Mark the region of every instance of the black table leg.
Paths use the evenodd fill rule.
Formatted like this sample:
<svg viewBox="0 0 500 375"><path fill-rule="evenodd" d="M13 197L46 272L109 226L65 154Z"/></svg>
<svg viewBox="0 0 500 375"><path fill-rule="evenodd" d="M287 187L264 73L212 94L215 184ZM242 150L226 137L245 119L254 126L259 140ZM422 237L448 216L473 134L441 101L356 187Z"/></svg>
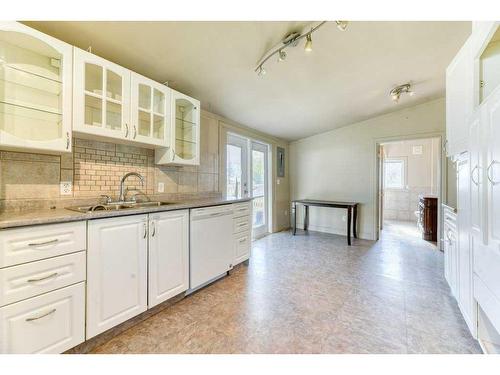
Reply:
<svg viewBox="0 0 500 375"><path fill-rule="evenodd" d="M309 220L309 206L305 205L304 207L305 207L304 226L304 231L306 231L308 230Z"/></svg>
<svg viewBox="0 0 500 375"><path fill-rule="evenodd" d="M293 224L292 232L294 236L296 233L296 204L294 201L292 205Z"/></svg>
<svg viewBox="0 0 500 375"><path fill-rule="evenodd" d="M351 209L353 208L349 207L347 209L347 241L349 246L351 246Z"/></svg>
<svg viewBox="0 0 500 375"><path fill-rule="evenodd" d="M357 238L357 204L353 206L353 237L356 238Z"/></svg>

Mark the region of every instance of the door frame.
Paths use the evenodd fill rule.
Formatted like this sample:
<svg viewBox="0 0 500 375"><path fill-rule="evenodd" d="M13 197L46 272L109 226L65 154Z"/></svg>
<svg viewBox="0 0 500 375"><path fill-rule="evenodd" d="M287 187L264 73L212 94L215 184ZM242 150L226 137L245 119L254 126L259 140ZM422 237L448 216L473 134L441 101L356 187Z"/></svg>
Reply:
<svg viewBox="0 0 500 375"><path fill-rule="evenodd" d="M374 204L373 207L373 216L374 214L373 227L374 239L377 240L380 238L380 228L378 223L381 219L381 211L379 207L380 203L379 191L380 183L379 179L384 177L379 175L379 158L377 153L381 144L386 143L432 138L438 139L439 150L438 157L438 164L437 178L439 185L437 190L438 200L438 235L437 248L442 251L442 245L441 241L442 237L442 207L443 199L446 195L447 187L447 169L446 156L444 148L444 142L445 136L444 132L432 132L430 133L421 133L395 136L379 138L375 138L373 142L373 169L375 172L372 195Z"/></svg>

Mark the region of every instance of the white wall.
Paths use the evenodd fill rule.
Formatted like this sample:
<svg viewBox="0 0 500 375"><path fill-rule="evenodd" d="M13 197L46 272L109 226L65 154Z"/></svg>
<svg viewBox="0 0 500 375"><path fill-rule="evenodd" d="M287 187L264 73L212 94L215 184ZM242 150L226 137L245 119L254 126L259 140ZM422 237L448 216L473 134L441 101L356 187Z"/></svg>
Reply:
<svg viewBox="0 0 500 375"><path fill-rule="evenodd" d="M355 201L360 202L358 230L361 238L375 239L375 215L376 143L401 138L415 138L428 135L445 134L445 103L443 98L360 122L290 143L290 186L292 199L304 198ZM338 210L318 208L310 208L310 229L328 232L345 234L345 224L342 219L346 210ZM302 226L302 210L299 209L298 222Z"/></svg>
<svg viewBox="0 0 500 375"><path fill-rule="evenodd" d="M394 142L390 142L383 145L384 155L386 159L401 159L405 161L406 169L406 179L404 189L384 189L384 209L383 211L384 219L394 220L413 221L416 223L417 219L414 213L418 208L419 195L424 194L438 194L439 183L438 178L440 146L439 138L423 138L425 139L409 140ZM413 154L413 146L421 147L421 154Z"/></svg>

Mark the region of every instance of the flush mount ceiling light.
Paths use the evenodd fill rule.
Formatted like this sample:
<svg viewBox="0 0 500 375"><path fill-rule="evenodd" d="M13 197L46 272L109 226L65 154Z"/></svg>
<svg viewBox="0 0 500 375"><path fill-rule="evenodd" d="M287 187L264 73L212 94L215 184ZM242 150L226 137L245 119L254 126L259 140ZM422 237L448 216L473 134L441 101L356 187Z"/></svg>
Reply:
<svg viewBox="0 0 500 375"><path fill-rule="evenodd" d="M398 103L400 98L402 94L408 94L409 96L413 96L415 92L411 90L411 86L410 82L405 84L394 87L389 94L393 102L396 104Z"/></svg>
<svg viewBox="0 0 500 375"><path fill-rule="evenodd" d="M306 42L304 46L305 52L312 52L312 34L328 21L323 21L315 26L304 32L293 32L286 35L279 44L268 51L257 64L254 70L259 76L264 76L265 74L264 64L274 55L278 54L278 62L281 62L285 60L287 56L285 49L289 47L296 47L301 39L306 38ZM349 21L335 21L337 28L342 31L346 30Z"/></svg>

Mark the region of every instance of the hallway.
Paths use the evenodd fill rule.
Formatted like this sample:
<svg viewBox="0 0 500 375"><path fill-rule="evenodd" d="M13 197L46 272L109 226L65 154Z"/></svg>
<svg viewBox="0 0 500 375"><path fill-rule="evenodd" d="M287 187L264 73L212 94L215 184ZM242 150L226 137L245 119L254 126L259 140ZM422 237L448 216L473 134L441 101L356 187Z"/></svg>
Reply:
<svg viewBox="0 0 500 375"><path fill-rule="evenodd" d="M469 332L443 276L443 254L430 244L425 244L402 232L385 230L380 241L355 240L352 247L345 246L345 237L314 232L293 236L288 232L276 233L254 242L250 264L239 268L230 275L140 323L96 349L94 353L481 353L480 347Z"/></svg>

